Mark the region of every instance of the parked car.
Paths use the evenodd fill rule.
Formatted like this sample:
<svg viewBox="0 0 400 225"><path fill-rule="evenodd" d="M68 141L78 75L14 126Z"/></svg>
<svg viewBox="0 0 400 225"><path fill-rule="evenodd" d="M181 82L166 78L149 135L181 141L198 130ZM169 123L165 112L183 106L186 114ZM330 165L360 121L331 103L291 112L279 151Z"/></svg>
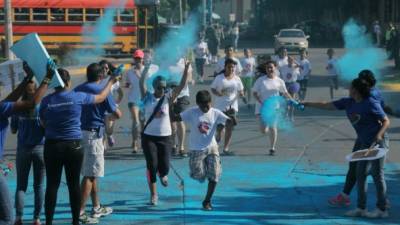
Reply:
<svg viewBox="0 0 400 225"><path fill-rule="evenodd" d="M341 26L338 24L334 25L334 23L330 24L331 25L315 20L307 20L294 24L292 27L296 29L300 29L303 30L306 35L310 35L311 37L309 41L317 45L334 43L339 41L341 37L341 31L340 33Z"/></svg>
<svg viewBox="0 0 400 225"><path fill-rule="evenodd" d="M299 29L281 29L277 35L274 35L275 39L274 44L274 49L276 54L280 47L283 47L287 49L287 50L292 52L296 51L298 52L301 50L307 50L308 48L308 38L311 36L305 35L303 31Z"/></svg>

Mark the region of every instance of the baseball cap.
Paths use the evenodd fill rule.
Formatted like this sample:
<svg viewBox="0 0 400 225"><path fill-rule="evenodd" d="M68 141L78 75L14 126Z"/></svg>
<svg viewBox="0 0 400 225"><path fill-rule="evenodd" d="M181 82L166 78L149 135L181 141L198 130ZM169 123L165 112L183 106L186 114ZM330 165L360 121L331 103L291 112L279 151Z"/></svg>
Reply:
<svg viewBox="0 0 400 225"><path fill-rule="evenodd" d="M133 55L133 58L144 58L144 52L141 50L139 49L135 51Z"/></svg>

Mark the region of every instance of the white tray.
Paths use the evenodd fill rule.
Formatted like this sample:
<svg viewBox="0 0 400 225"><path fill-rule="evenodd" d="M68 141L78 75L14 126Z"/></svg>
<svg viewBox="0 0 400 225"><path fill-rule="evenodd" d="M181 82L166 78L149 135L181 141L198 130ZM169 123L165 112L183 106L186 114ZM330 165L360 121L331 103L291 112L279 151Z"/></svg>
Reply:
<svg viewBox="0 0 400 225"><path fill-rule="evenodd" d="M364 152L365 154L368 150L369 149L360 150L347 155L346 156L346 160L350 162L358 161L373 160L381 158L385 156L389 150L390 149L382 148L373 148L371 151L372 154L375 151L377 153L370 156L364 156ZM353 157L356 153L356 155L362 154L362 157L353 158Z"/></svg>

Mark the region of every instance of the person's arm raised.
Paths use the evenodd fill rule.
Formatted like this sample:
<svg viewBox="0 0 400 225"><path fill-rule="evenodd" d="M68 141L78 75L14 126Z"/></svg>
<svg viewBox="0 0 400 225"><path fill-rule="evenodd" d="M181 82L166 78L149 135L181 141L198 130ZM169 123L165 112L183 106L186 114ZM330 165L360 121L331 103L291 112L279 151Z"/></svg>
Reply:
<svg viewBox="0 0 400 225"><path fill-rule="evenodd" d="M100 94L95 95L94 98L95 96L94 104L97 104L102 102L106 99L110 92L113 84L117 82L117 81L121 79L122 70L116 69L113 74L108 81L105 87Z"/></svg>
<svg viewBox="0 0 400 225"><path fill-rule="evenodd" d="M32 70L26 62L24 60L23 64L23 68L27 76L23 79L23 80L17 87L17 88L12 91L3 101L10 102L16 102L20 97L21 96L30 80L33 78L34 74Z"/></svg>
<svg viewBox="0 0 400 225"><path fill-rule="evenodd" d="M143 99L145 95L146 95L147 91L146 81L148 77L148 73L150 66L150 64L146 64L143 71L142 71L139 82L140 86L140 90L141 96Z"/></svg>
<svg viewBox="0 0 400 225"><path fill-rule="evenodd" d="M174 101L179 94L187 84L188 77L189 73L188 71L190 66L190 61L185 59L185 66L183 74L179 85L173 89L172 94L171 100Z"/></svg>

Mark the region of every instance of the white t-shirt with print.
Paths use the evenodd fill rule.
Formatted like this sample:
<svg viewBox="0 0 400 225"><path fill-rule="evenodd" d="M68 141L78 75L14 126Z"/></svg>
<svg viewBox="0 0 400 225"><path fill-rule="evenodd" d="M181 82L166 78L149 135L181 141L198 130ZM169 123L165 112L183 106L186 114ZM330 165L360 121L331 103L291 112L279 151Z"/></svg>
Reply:
<svg viewBox="0 0 400 225"><path fill-rule="evenodd" d="M299 75L298 80L308 79L312 69L311 65L308 59L302 59L304 60L300 60L299 65L300 63L300 77Z"/></svg>
<svg viewBox="0 0 400 225"><path fill-rule="evenodd" d="M171 92L166 93L159 111L155 115L153 119L149 124L144 131L145 134L155 136L170 136L172 133L170 118L169 113L169 100L171 97ZM161 98L157 98L152 94L148 93L145 98L144 102L145 122L146 123L152 114L156 106Z"/></svg>
<svg viewBox="0 0 400 225"><path fill-rule="evenodd" d="M335 58L331 58L333 59L328 59L327 63L327 67L326 67L328 74L328 75L333 76L339 75L338 74L336 69L337 63L337 59Z"/></svg>
<svg viewBox="0 0 400 225"><path fill-rule="evenodd" d="M223 70L224 70L225 66L225 62L226 58L225 57L220 59L219 60L217 63L216 67L215 72L219 73L220 72ZM234 60L237 64L235 68L235 75L240 76L242 70L243 70L242 66L240 62L240 60L239 60L235 57L233 57L232 60Z"/></svg>
<svg viewBox="0 0 400 225"><path fill-rule="evenodd" d="M252 89L252 91L257 93L262 102L263 102L267 99L272 96L278 96L282 93L286 93L287 91L285 84L285 83L281 78L277 77L272 78L272 79L266 76L261 76L263 77L258 78L255 83ZM258 103L256 104L255 113L256 115L260 114L260 104Z"/></svg>
<svg viewBox="0 0 400 225"><path fill-rule="evenodd" d="M290 65L286 65L282 67L281 66L280 73L281 71L280 76L284 82L288 82L288 83L292 82L296 82L300 73L300 72L299 68L293 66L291 67L288 66Z"/></svg>
<svg viewBox="0 0 400 225"><path fill-rule="evenodd" d="M126 78L126 83L129 84L130 88L128 92L128 102L137 104L139 103L141 99L140 82L140 78L141 74L144 69L144 67L139 71L135 70L133 66L132 68L127 71L125 76ZM151 77L151 75L155 74L159 69L158 65L151 64L149 68L148 75L148 77Z"/></svg>
<svg viewBox="0 0 400 225"><path fill-rule="evenodd" d="M250 58L245 57L241 59L241 64L243 68L242 69L241 76L246 77L253 77L256 65L256 61L254 57L248 57Z"/></svg>
<svg viewBox="0 0 400 225"><path fill-rule="evenodd" d="M203 41L202 41L198 43L195 48L195 58L201 58L205 59L207 58L208 46L207 42Z"/></svg>
<svg viewBox="0 0 400 225"><path fill-rule="evenodd" d="M219 74L214 80L211 85L211 88L215 89L220 92L222 92L223 96L216 96L215 104L215 108L220 109L218 110L224 111L228 110L231 106L237 113L238 109L238 102L239 92L244 90L244 88L242 83L239 77L238 76L234 76L230 79L225 79L227 78L223 75L225 74Z"/></svg>
<svg viewBox="0 0 400 225"><path fill-rule="evenodd" d="M214 135L218 124L225 124L226 120L229 119L226 115L219 110L211 107L207 113L202 112L199 107L195 106L186 110L180 114L182 119L185 123L190 124L191 129L189 137L189 149L195 151L202 151L207 149L208 147L217 145Z"/></svg>

